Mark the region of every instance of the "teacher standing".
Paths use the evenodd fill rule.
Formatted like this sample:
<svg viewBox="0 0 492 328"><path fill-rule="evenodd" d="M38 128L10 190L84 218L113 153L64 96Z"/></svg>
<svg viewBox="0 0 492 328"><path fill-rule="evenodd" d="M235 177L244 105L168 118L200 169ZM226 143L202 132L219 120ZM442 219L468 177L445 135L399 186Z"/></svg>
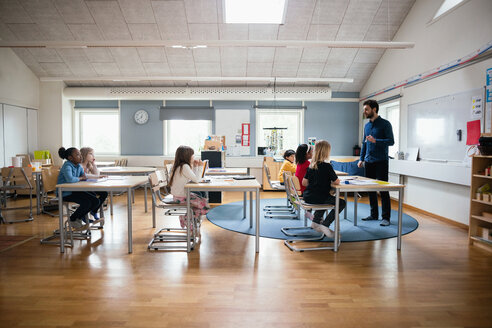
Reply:
<svg viewBox="0 0 492 328"><path fill-rule="evenodd" d="M369 119L364 128L364 134L360 158L358 165L359 168L365 166L366 177L384 181L388 181L388 148L394 144L394 138L391 123L378 115L379 106L376 100L368 100L363 103L364 116ZM381 191L382 215L382 219L381 226L390 226L391 206L389 192L385 191ZM370 216L361 219L365 221L370 220L378 220L378 198L376 192L369 192L370 205L371 211Z"/></svg>

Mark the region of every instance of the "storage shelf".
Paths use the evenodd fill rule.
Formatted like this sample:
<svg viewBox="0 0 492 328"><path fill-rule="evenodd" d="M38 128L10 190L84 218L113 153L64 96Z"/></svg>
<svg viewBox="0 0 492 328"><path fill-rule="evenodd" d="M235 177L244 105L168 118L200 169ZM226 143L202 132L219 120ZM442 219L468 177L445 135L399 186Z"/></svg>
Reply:
<svg viewBox="0 0 492 328"><path fill-rule="evenodd" d="M473 177L484 178L492 179L492 176L481 175L477 174L473 174Z"/></svg>
<svg viewBox="0 0 492 328"><path fill-rule="evenodd" d="M488 205L492 205L492 202L484 201L482 200L472 199L473 203L474 202L480 203Z"/></svg>
<svg viewBox="0 0 492 328"><path fill-rule="evenodd" d="M477 236L470 236L470 239L474 240L472 241L477 241L483 243L487 245L492 246L492 241L485 239L482 238Z"/></svg>
<svg viewBox="0 0 492 328"><path fill-rule="evenodd" d="M492 223L492 218L486 217L485 216L471 215L472 218L478 220L490 223Z"/></svg>

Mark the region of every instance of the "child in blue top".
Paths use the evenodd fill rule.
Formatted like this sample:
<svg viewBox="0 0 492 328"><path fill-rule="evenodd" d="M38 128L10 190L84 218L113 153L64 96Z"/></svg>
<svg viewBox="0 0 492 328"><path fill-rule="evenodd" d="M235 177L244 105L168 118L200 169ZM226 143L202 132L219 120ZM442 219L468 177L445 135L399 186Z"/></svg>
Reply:
<svg viewBox="0 0 492 328"><path fill-rule="evenodd" d="M74 213L70 216L71 226L77 230L84 230L89 227L82 220L90 211L97 212L101 204L97 197L93 193L81 191L77 192L63 191L62 198L63 196L63 201L73 202L79 204L79 206ZM87 179L81 164L82 157L80 151L76 148L73 147L66 149L62 147L57 152L62 159L66 159L61 169L58 177L57 184L74 183L87 180Z"/></svg>

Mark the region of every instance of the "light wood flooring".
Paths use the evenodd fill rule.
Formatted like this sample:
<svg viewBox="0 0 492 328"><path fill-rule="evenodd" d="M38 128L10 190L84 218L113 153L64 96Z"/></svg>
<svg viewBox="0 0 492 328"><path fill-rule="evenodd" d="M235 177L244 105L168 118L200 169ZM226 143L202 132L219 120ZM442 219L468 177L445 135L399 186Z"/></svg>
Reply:
<svg viewBox="0 0 492 328"><path fill-rule="evenodd" d="M280 240L260 238L260 255L254 254L254 237L224 230L208 222L203 222L201 242L193 252L154 252L146 249L153 232L150 213L144 213L143 193L138 191L134 208L134 254L127 254L126 195L117 197L114 216L110 218L108 210L104 231L94 231L92 241L77 241L75 247L60 255L58 246L40 245L40 238L47 236L57 227L58 219L43 215L36 216L33 222L0 225L0 235L32 235L38 237L19 246L0 253L0 327L297 327L492 327L492 253L468 244L466 230L409 209L405 211L416 218L420 225L416 231L403 237L402 250L396 251L396 238L372 242L343 243L338 253L327 251L296 253L289 251ZM229 193L223 202L241 200L242 194ZM262 197L282 198L282 193L262 192ZM26 211L4 212L6 218L23 215ZM158 226L168 219L158 212Z"/></svg>

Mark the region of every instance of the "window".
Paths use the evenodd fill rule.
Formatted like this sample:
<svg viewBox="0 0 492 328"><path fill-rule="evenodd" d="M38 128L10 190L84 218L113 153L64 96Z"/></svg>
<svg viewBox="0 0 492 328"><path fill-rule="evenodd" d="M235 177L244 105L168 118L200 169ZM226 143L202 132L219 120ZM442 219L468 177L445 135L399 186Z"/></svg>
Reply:
<svg viewBox="0 0 492 328"><path fill-rule="evenodd" d="M286 0L224 0L224 14L226 23L236 23L253 24L257 23L262 24L283 24L286 10Z"/></svg>
<svg viewBox="0 0 492 328"><path fill-rule="evenodd" d="M79 148L84 147L92 147L98 155L120 155L120 134L119 113L119 109L75 109L75 117L74 132L75 146Z"/></svg>
<svg viewBox="0 0 492 328"><path fill-rule="evenodd" d="M385 119L387 119L391 124L393 129L394 139L394 145L389 147L388 151L388 155L395 158L395 153L399 151L399 134L400 126L399 122L400 112L400 105L399 100L395 102L385 103L379 105L379 110L378 114Z"/></svg>
<svg viewBox="0 0 492 328"><path fill-rule="evenodd" d="M174 156L176 149L181 145L191 146L195 151L195 154L199 153L203 147L205 139L212 134L212 120L164 120L164 154L168 156Z"/></svg>
<svg viewBox="0 0 492 328"><path fill-rule="evenodd" d="M274 154L281 155L282 150L291 149L296 150L299 144L302 143L304 133L303 129L304 123L304 110L300 109L289 110L285 109L256 109L256 139L257 147L264 147L271 148Z"/></svg>

